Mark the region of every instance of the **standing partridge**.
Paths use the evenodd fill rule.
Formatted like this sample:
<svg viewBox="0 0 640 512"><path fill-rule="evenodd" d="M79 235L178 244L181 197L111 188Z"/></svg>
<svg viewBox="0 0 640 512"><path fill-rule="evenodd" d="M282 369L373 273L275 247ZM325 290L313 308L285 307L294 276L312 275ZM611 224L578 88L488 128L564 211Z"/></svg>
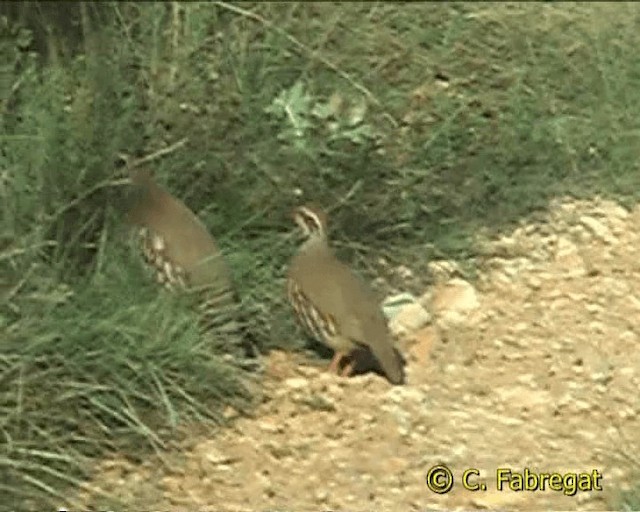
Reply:
<svg viewBox="0 0 640 512"><path fill-rule="evenodd" d="M237 302L232 283L230 272L214 240L204 225L186 205L158 185L147 170L132 172L131 178L134 185L136 194L127 215L128 222L138 228L144 259L155 271L157 280L170 289L180 289L192 292L197 295L204 328L214 322L219 324L223 317L222 310L229 311ZM237 328L227 319L224 325L233 329Z"/></svg>
<svg viewBox="0 0 640 512"><path fill-rule="evenodd" d="M293 219L306 235L307 239L293 258L288 271L287 288L288 296L299 322L317 339L336 351L328 370L338 372L341 359L361 349L366 349L374 356L389 381L394 384L404 383L403 360L395 348L384 316L370 288L342 262L335 256L329 244L326 232L327 222L325 211L314 205L304 205L293 210ZM344 377L353 372L353 362L349 362L342 373Z"/></svg>

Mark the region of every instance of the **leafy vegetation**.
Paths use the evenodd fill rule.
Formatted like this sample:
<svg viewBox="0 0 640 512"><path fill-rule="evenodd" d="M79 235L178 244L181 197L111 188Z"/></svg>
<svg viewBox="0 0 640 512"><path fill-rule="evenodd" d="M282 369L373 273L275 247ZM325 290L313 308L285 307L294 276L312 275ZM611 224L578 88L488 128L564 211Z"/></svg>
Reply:
<svg viewBox="0 0 640 512"><path fill-rule="evenodd" d="M247 404L241 371L224 354L224 342L204 347L196 331L194 313L178 299L161 294L141 273L120 220L127 187L119 164L123 155L148 159L158 179L198 213L227 252L250 322L249 328L261 350L303 347L283 297L283 267L295 246L287 211L301 200L315 200L330 209L337 250L369 277L382 276L393 286L400 282L393 268L404 264L420 274L429 258L451 256L473 270L474 234L481 230L498 231L541 208L556 194L611 196L622 202L636 201L640 186L640 111L639 8L632 4L561 4L225 3L4 3L0 7L2 66L0 196L2 219L0 235L0 393L1 425L0 486L7 508L67 502L66 485L79 483L91 459L111 450L161 448L175 438L178 425L194 420L219 423L223 406Z"/></svg>

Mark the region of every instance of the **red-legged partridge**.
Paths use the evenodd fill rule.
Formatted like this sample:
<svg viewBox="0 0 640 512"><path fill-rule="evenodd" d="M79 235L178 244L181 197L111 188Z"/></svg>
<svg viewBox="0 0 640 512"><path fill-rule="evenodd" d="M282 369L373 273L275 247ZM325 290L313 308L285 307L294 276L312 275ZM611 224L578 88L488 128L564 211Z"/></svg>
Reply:
<svg viewBox="0 0 640 512"><path fill-rule="evenodd" d="M293 218L308 238L293 258L288 271L287 288L288 296L299 321L317 339L336 351L328 370L337 372L342 359L363 348L368 349L376 359L389 381L394 384L404 383L403 361L395 348L386 320L372 291L365 283L334 255L327 238L327 221L325 211L314 205L306 205L294 209ZM341 375L350 375L353 370L353 363L349 361Z"/></svg>
<svg viewBox="0 0 640 512"><path fill-rule="evenodd" d="M236 301L230 272L214 240L204 225L186 205L158 185L147 170L133 172L131 178L136 189L136 195L127 215L128 222L139 229L144 260L155 270L157 280L170 289L183 289L197 294L204 324L219 318L222 307L235 305Z"/></svg>

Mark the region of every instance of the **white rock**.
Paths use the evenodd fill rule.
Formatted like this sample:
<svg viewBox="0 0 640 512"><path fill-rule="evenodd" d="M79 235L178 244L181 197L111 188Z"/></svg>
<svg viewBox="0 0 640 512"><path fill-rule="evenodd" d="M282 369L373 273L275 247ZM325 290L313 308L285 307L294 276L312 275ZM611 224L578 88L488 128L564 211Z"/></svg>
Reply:
<svg viewBox="0 0 640 512"><path fill-rule="evenodd" d="M609 228L595 218L588 216L584 215L580 217L580 222L588 229L592 232L594 236L605 242L609 243L615 241L615 240L610 231Z"/></svg>
<svg viewBox="0 0 640 512"><path fill-rule="evenodd" d="M383 311L387 319L392 319L399 314L402 309L406 306L417 302L417 298L409 293L401 293L386 298L382 304Z"/></svg>
<svg viewBox="0 0 640 512"><path fill-rule="evenodd" d="M435 311L445 323L454 324L465 322L471 313L480 307L480 303L477 292L471 284L464 280L456 278L451 280L445 284L438 287L434 292L432 302L432 306Z"/></svg>
<svg viewBox="0 0 640 512"><path fill-rule="evenodd" d="M289 378L285 380L285 385L290 388L293 389L302 389L308 387L309 383L307 379L299 377L295 377L297 378Z"/></svg>
<svg viewBox="0 0 640 512"><path fill-rule="evenodd" d="M457 263L451 261L445 260L436 260L428 263L427 267L429 271L436 281L442 282L456 275L461 275L462 273Z"/></svg>
<svg viewBox="0 0 640 512"><path fill-rule="evenodd" d="M404 306L390 322L390 327L393 333L397 335L402 335L410 332L414 332L428 324L431 320L431 316L418 302Z"/></svg>

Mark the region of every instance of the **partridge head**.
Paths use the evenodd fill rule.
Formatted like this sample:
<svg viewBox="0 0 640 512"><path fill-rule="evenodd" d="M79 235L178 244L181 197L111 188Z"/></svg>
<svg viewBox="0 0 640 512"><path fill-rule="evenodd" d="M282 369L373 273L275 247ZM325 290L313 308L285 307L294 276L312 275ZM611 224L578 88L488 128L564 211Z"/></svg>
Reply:
<svg viewBox="0 0 640 512"><path fill-rule="evenodd" d="M336 352L330 366L330 370L337 370L342 358L364 349L372 354L391 383L400 385L404 380L403 360L395 348L387 323L373 292L351 269L336 257L328 242L326 213L315 204L297 207L293 212L293 219L306 236L306 240L291 261L287 281L288 296L299 321L317 340L323 342ZM349 362L342 375L349 375L353 369L353 364Z"/></svg>

